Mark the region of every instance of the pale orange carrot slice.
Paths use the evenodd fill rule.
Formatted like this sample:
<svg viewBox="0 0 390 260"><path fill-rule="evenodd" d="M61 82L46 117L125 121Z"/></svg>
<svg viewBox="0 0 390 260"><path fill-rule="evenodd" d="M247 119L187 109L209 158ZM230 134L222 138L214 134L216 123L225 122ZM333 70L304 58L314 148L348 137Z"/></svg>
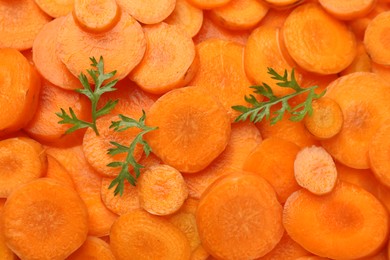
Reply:
<svg viewBox="0 0 390 260"><path fill-rule="evenodd" d="M390 178L388 175L390 168L390 162L389 158L390 154L390 122L380 127L373 137L370 143L369 148L369 157L370 167L377 178L384 184L390 188Z"/></svg>
<svg viewBox="0 0 390 260"><path fill-rule="evenodd" d="M199 8L204 9L211 9L225 5L231 1L232 0L189 0L190 3Z"/></svg>
<svg viewBox="0 0 390 260"><path fill-rule="evenodd" d="M81 247L79 248L66 259L69 260L85 260L89 259L100 260L115 260L115 258L110 248L109 244L102 240L102 239L95 237L89 236Z"/></svg>
<svg viewBox="0 0 390 260"><path fill-rule="evenodd" d="M34 0L37 5L46 13L52 17L56 18L59 17L64 16L72 12L74 5L74 0Z"/></svg>
<svg viewBox="0 0 390 260"><path fill-rule="evenodd" d="M359 0L349 1L327 0L319 0L319 2L325 10L331 14L335 17L342 20L350 20L366 16L376 5L376 0Z"/></svg>

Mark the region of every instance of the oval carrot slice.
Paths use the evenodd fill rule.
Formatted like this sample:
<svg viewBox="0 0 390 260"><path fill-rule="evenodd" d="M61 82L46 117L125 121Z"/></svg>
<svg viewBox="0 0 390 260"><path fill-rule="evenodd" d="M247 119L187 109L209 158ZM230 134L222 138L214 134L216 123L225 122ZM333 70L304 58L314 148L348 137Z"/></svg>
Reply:
<svg viewBox="0 0 390 260"><path fill-rule="evenodd" d="M340 182L331 193L323 196L317 196L303 189L298 191L291 195L284 206L283 219L283 223L286 230L291 237L293 239L309 251L317 255L334 259L351 259L363 257L373 253L379 249L385 242L388 235L388 227L389 223L388 214L384 207L372 194L357 186L347 183ZM321 236L324 239L316 239Z"/></svg>
<svg viewBox="0 0 390 260"><path fill-rule="evenodd" d="M344 24L325 12L318 4L308 3L295 8L291 13L286 20L283 27L283 34L287 50L292 57L303 69L320 74L330 74L337 73L343 70L353 61L356 51L356 44L354 35L347 28Z"/></svg>
<svg viewBox="0 0 390 260"><path fill-rule="evenodd" d="M201 199L196 214L199 234L201 239L202 245L210 254L218 259L255 259L264 255L272 250L280 240L284 231L282 224L282 208L277 199L275 192L269 183L261 177L250 174L229 174L216 181L206 192Z"/></svg>
<svg viewBox="0 0 390 260"><path fill-rule="evenodd" d="M57 18L68 14L73 11L72 10L74 6L74 0L34 0L35 2L44 12L52 17Z"/></svg>
<svg viewBox="0 0 390 260"><path fill-rule="evenodd" d="M146 118L146 124L152 126L158 126L157 130L150 132L145 135L145 139L149 144L153 151L164 163L169 165L182 172L193 173L201 170L207 167L226 147L231 130L230 120L226 112L220 104L212 97L197 87L187 87L173 90L160 97L152 106Z"/></svg>
<svg viewBox="0 0 390 260"><path fill-rule="evenodd" d="M324 9L335 17L342 20L350 20L366 16L375 6L376 2L375 0L356 0L352 2L348 1L328 0L319 0L319 2Z"/></svg>
<svg viewBox="0 0 390 260"><path fill-rule="evenodd" d="M175 88L184 87L192 79L196 72L198 67L198 60L196 57L195 47L191 38L176 26L172 26L165 23L160 23L155 25L144 26L143 28L147 39L148 47L144 56L141 62L130 74L130 79L138 84L145 91L155 94L163 94Z"/></svg>
<svg viewBox="0 0 390 260"><path fill-rule="evenodd" d="M390 188L390 178L388 175L390 168L390 163L389 159L390 153L390 122L380 127L373 137L369 145L369 157L370 167L374 173L377 178L384 184Z"/></svg>
<svg viewBox="0 0 390 260"><path fill-rule="evenodd" d="M8 198L3 210L3 216L2 223L7 244L21 259L64 259L82 245L86 238L88 233L87 212L85 205L77 193L72 189L53 180L44 178L26 184L18 189Z"/></svg>
<svg viewBox="0 0 390 260"><path fill-rule="evenodd" d="M231 1L232 0L189 0L190 3L199 8L204 9L211 9L225 5Z"/></svg>
<svg viewBox="0 0 390 260"><path fill-rule="evenodd" d="M160 217L154 216L142 210L136 210L119 217L112 227L110 237L110 245L114 254L118 260L137 259L137 260L150 259L173 260L178 260L189 259L190 255L190 247L186 237L182 232L167 220Z"/></svg>
<svg viewBox="0 0 390 260"><path fill-rule="evenodd" d="M28 61L18 50L5 48L0 50L0 86L0 105L2 109L2 113L0 115L0 136L9 133L15 132L25 126L33 116L38 104L38 97L40 90L41 84L39 75Z"/></svg>
<svg viewBox="0 0 390 260"><path fill-rule="evenodd" d="M101 260L115 260L115 258L112 252L108 243L107 243L101 239L96 237L89 236L81 247L79 248L72 254L66 259L69 260L84 260L88 259Z"/></svg>

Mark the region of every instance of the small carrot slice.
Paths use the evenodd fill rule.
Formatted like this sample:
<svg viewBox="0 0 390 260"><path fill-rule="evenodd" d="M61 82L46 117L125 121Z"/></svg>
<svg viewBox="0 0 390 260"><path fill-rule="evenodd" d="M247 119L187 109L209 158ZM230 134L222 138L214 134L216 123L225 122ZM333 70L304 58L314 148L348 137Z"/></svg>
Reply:
<svg viewBox="0 0 390 260"><path fill-rule="evenodd" d="M184 87L194 76L198 67L198 60L196 54L194 43L190 37L176 26L172 26L165 23L160 23L155 25L144 26L143 28L147 39L148 47L141 62L130 74L130 79L138 84L145 91L155 94L163 94L175 88Z"/></svg>
<svg viewBox="0 0 390 260"><path fill-rule="evenodd" d="M0 115L0 136L14 132L15 132L25 126L33 116L38 104L38 97L40 90L41 84L39 75L28 61L18 50L5 48L0 50L0 86L0 105L2 108L2 112Z"/></svg>
<svg viewBox="0 0 390 260"><path fill-rule="evenodd" d="M291 13L286 20L283 27L283 35L287 49L289 53L299 66L308 71L320 74L330 74L337 73L343 70L353 61L356 51L356 43L354 35L347 28L343 23L325 12L318 4L312 3L308 3L297 7Z"/></svg>
<svg viewBox="0 0 390 260"><path fill-rule="evenodd" d="M136 259L139 260L150 259L173 260L178 260L189 259L190 255L190 247L186 237L182 232L167 220L157 216L154 216L142 210L136 210L119 217L112 227L110 237L110 245L114 254L118 260Z"/></svg>
<svg viewBox="0 0 390 260"><path fill-rule="evenodd" d="M68 171L53 157L51 155L47 155L47 168L46 177L55 180L72 188L76 188L71 177Z"/></svg>
<svg viewBox="0 0 390 260"><path fill-rule="evenodd" d="M328 0L319 0L319 2L324 9L335 17L342 20L351 20L365 16L374 8L376 4L376 0L356 0L352 2L348 1Z"/></svg>
<svg viewBox="0 0 390 260"><path fill-rule="evenodd" d="M374 173L378 180L390 188L390 178L388 174L390 169L390 163L389 159L390 153L390 122L380 127L373 137L370 143L369 148L369 157L370 167Z"/></svg>
<svg viewBox="0 0 390 260"><path fill-rule="evenodd" d="M59 17L64 16L72 12L74 5L74 0L34 0L35 2L44 12L52 17L57 18Z"/></svg>
<svg viewBox="0 0 390 260"><path fill-rule="evenodd" d="M216 8L227 4L232 0L189 0L190 3L199 8L204 9L211 9Z"/></svg>
<svg viewBox="0 0 390 260"><path fill-rule="evenodd" d="M85 240L84 244L68 257L67 260L84 260L88 259L101 260L115 260L115 258L110 248L109 244L102 240L102 239L95 237L90 236Z"/></svg>
<svg viewBox="0 0 390 260"><path fill-rule="evenodd" d="M309 251L317 255L334 259L354 259L366 256L376 252L385 242L388 235L389 219L387 211L384 207L372 194L357 186L347 183L340 182L331 193L321 196L315 195L304 189L298 191L291 195L284 206L283 219L284 226L289 235L293 239ZM317 239L319 237L324 239Z"/></svg>
<svg viewBox="0 0 390 260"><path fill-rule="evenodd" d="M270 184L262 177L250 174L239 174L235 173L222 177L211 186L209 188L200 200L196 214L198 229L203 247L214 257L218 259L255 259L264 255L272 250L280 240L284 231L282 224L282 208L277 199L275 192Z"/></svg>
<svg viewBox="0 0 390 260"><path fill-rule="evenodd" d="M86 238L88 231L88 225L87 221L88 215L85 205L77 193L72 189L53 180L43 178L29 183L22 186L18 189L8 198L3 210L3 214L2 223L7 244L21 259L64 259L82 245Z"/></svg>
<svg viewBox="0 0 390 260"><path fill-rule="evenodd" d="M228 142L231 130L231 126L229 116L220 104L212 97L198 87L185 87L168 92L157 100L150 109L146 119L146 125L154 126L158 126L157 130L150 132L145 135L145 139L149 144L153 151L164 163L169 165L181 172L193 173L201 170L207 167L225 148Z"/></svg>

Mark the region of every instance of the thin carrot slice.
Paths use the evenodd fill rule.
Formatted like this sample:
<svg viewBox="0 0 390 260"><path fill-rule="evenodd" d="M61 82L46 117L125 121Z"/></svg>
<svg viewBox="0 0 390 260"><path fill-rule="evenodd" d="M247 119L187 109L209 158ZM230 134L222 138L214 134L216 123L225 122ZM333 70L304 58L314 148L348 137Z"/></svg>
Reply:
<svg viewBox="0 0 390 260"><path fill-rule="evenodd" d="M74 5L74 0L34 0L35 2L44 12L52 17L57 18L59 17L64 16L72 12Z"/></svg>
<svg viewBox="0 0 390 260"><path fill-rule="evenodd" d="M369 158L368 154L369 144L372 138L377 131L386 121L390 119L390 104L388 101L390 98L390 87L378 76L372 73L364 72L356 72L342 77L330 84L327 93L324 95L334 100L339 104L343 114L344 122L341 131L334 137L321 142L324 148L338 161L352 168L365 169L369 168Z"/></svg>
<svg viewBox="0 0 390 260"><path fill-rule="evenodd" d="M232 174L222 177L216 181L201 198L196 214L198 229L202 245L210 254L218 259L254 259L263 256L272 250L280 240L284 231L282 224L282 208L277 199L275 192L270 184L264 178L251 174Z"/></svg>
<svg viewBox="0 0 390 260"><path fill-rule="evenodd" d="M318 4L312 3L307 3L296 8L291 13L286 20L283 27L284 40L288 51L297 64L306 70L320 74L331 74L340 72L348 66L353 61L356 51L356 44L354 35L347 28L344 24L325 12Z"/></svg>
<svg viewBox="0 0 390 260"><path fill-rule="evenodd" d="M390 122L380 127L373 137L370 143L369 148L369 157L370 167L375 175L378 179L380 181L387 186L390 187L390 179L389 174L390 166L390 162L389 158L390 154Z"/></svg>
<svg viewBox="0 0 390 260"><path fill-rule="evenodd" d="M55 158L50 155L47 155L47 168L46 177L57 181L72 188L76 188L71 177L69 173Z"/></svg>
<svg viewBox="0 0 390 260"><path fill-rule="evenodd" d="M22 186L18 189L8 198L3 210L3 214L2 223L7 244L21 259L64 259L83 244L87 236L88 230L88 225L87 221L88 215L85 205L77 193L72 189L53 180L43 178L29 183Z"/></svg>
<svg viewBox="0 0 390 260"><path fill-rule="evenodd" d="M207 167L225 148L228 142L231 130L231 126L229 116L223 108L216 100L201 89L197 87L187 87L173 90L160 97L152 106L146 118L146 124L152 126L158 126L157 130L150 132L145 135L145 139L149 144L153 151L164 163L169 165L182 172L191 173L199 171Z"/></svg>
<svg viewBox="0 0 390 260"><path fill-rule="evenodd" d="M0 49L0 86L0 105L2 109L2 113L0 115L0 135L4 135L10 133L15 132L25 126L33 116L38 104L38 97L40 89L40 77L33 67L21 53L14 49L3 48L5 49Z"/></svg>
<svg viewBox="0 0 390 260"><path fill-rule="evenodd" d="M6 198L16 189L23 184L30 182L40 177L45 173L46 167L46 156L42 146L37 142L31 139L22 137L20 138L16 137L0 141L0 198Z"/></svg>
<svg viewBox="0 0 390 260"><path fill-rule="evenodd" d="M302 0L262 0L266 3L272 7L278 9L283 9L292 7L296 5L298 5L304 1Z"/></svg>
<svg viewBox="0 0 390 260"><path fill-rule="evenodd" d="M34 1L30 0L22 0L16 1L0 0L0 48L14 48L20 50L25 50L32 47L34 39L43 26L52 19L42 11Z"/></svg>
<svg viewBox="0 0 390 260"><path fill-rule="evenodd" d="M372 194L357 186L347 183L340 182L332 192L323 196L317 196L304 189L298 191L291 195L284 206L283 219L283 224L291 238L293 239L309 251L317 255L334 259L354 259L366 256L376 252L385 242L388 235L389 219L387 211L384 207Z"/></svg>
<svg viewBox="0 0 390 260"><path fill-rule="evenodd" d="M15 254L10 250L6 243L6 240L4 236L4 233L2 225L0 225L0 259L5 260L15 260L16 258ZM2 209L3 205L2 203L2 199L0 199L0 222L1 224L2 214Z"/></svg>
<svg viewBox="0 0 390 260"><path fill-rule="evenodd" d="M163 94L175 88L184 87L194 76L198 67L198 60L196 54L194 43L190 37L176 26L172 26L165 23L161 23L154 25L144 26L143 28L147 39L148 47L144 56L141 62L130 74L130 79L137 83L145 91L155 94Z"/></svg>
<svg viewBox="0 0 390 260"><path fill-rule="evenodd" d="M376 63L384 65L390 65L390 52L388 47L390 42L388 30L388 26L390 22L390 10L379 14L369 23L365 32L364 42L367 52L372 60Z"/></svg>
<svg viewBox="0 0 390 260"><path fill-rule="evenodd" d="M115 260L115 258L112 252L108 243L107 243L101 239L96 237L89 236L81 247L79 248L72 254L66 259L69 260L84 260L88 259L101 260Z"/></svg>
<svg viewBox="0 0 390 260"><path fill-rule="evenodd" d="M43 77L55 85L65 89L74 89L81 88L81 84L79 80L70 72L62 62L57 55L56 50L57 43L58 29L66 18L62 17L61 18L55 19L45 25L40 31L36 37L34 41L32 54L33 56L33 61L37 69Z"/></svg>
<svg viewBox="0 0 390 260"><path fill-rule="evenodd" d="M211 9L216 8L227 4L232 0L188 0L190 3L199 8L204 9Z"/></svg>
<svg viewBox="0 0 390 260"><path fill-rule="evenodd" d="M335 17L342 20L351 20L362 17L366 16L374 8L376 4L375 0L356 0L352 2L350 1L326 0L319 0L319 2L324 9Z"/></svg>
<svg viewBox="0 0 390 260"><path fill-rule="evenodd" d="M226 28L232 30L244 30L251 29L257 25L267 13L269 8L267 5L262 2L255 0L231 0L229 3L221 7L215 8L210 11L211 18L217 23Z"/></svg>
<svg viewBox="0 0 390 260"><path fill-rule="evenodd" d="M355 57L353 61L346 69L339 73L340 77L341 76L355 72L363 71L367 72L371 72L372 68L371 63L372 63L370 58L367 53L364 45L362 42L358 42L357 47L357 52Z"/></svg>
<svg viewBox="0 0 390 260"><path fill-rule="evenodd" d="M138 21L144 24L155 24L161 22L169 16L173 11L175 7L176 0L145 0L141 1L137 0L117 0L118 5L126 12L127 12Z"/></svg>
<svg viewBox="0 0 390 260"><path fill-rule="evenodd" d="M81 29L74 20L71 14L66 17L62 25L59 29L57 43L57 51L60 58L73 75L77 76L91 66L89 58L93 57L97 58L101 56L105 58L105 70L109 72L116 70L115 79L122 79L127 76L130 72L141 60L145 52L146 46L146 41L140 24L133 18L129 15L123 12L118 23L111 30L104 33L89 33ZM92 79L89 78L90 82L93 83Z"/></svg>
<svg viewBox="0 0 390 260"><path fill-rule="evenodd" d="M114 254L118 260L137 259L137 260L150 259L173 260L178 260L189 259L190 255L190 247L186 237L182 232L167 220L157 216L154 216L142 210L136 210L119 217L112 227L110 237L110 245Z"/></svg>

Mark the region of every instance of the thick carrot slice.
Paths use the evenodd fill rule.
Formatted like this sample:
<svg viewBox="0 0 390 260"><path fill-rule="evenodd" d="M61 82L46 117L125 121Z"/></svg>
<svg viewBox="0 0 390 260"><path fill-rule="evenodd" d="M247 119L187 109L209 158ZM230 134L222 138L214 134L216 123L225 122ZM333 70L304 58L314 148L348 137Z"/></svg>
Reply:
<svg viewBox="0 0 390 260"><path fill-rule="evenodd" d="M388 228L389 224L388 213L384 207L372 194L357 186L347 183L340 182L332 192L323 196L317 196L303 189L298 191L291 195L284 206L283 219L284 226L289 235L293 239L309 251L317 255L334 259L352 259L366 256L375 252L384 244L388 234ZM318 239L319 236L324 239Z"/></svg>
<svg viewBox="0 0 390 260"><path fill-rule="evenodd" d="M379 14L369 23L365 32L364 42L367 52L372 60L376 63L384 65L390 65L390 52L388 46L390 40L388 35L388 26L390 22L390 10Z"/></svg>
<svg viewBox="0 0 390 260"><path fill-rule="evenodd" d="M73 10L74 4L74 0L34 0L37 5L47 14L55 18L67 15L68 14Z"/></svg>
<svg viewBox="0 0 390 260"><path fill-rule="evenodd" d="M182 232L167 220L160 217L151 215L143 210L136 210L119 217L112 227L110 237L110 245L114 254L118 260L137 259L137 260L150 259L173 260L178 260L189 259L190 255L190 247L186 237Z"/></svg>
<svg viewBox="0 0 390 260"><path fill-rule="evenodd" d="M296 5L300 5L299 4L304 1L302 0L265 0L263 1L272 7L278 9L283 9L292 7Z"/></svg>
<svg viewBox="0 0 390 260"><path fill-rule="evenodd" d="M335 17L342 20L350 20L366 16L374 8L376 4L376 0L359 0L351 2L349 1L327 0L319 0L319 2L324 9Z"/></svg>
<svg viewBox="0 0 390 260"><path fill-rule="evenodd" d="M22 137L20 138L17 137L8 139L0 141L0 198L6 198L16 189L23 184L30 182L42 176L46 170L46 156L42 146L37 142L31 139Z"/></svg>
<svg viewBox="0 0 390 260"><path fill-rule="evenodd" d="M290 194L299 189L299 187L294 177L294 161L300 149L296 144L276 137L272 137L265 140L259 144L247 158L244 164L243 170L255 173L264 178L270 183L275 190L279 201L283 204Z"/></svg>
<svg viewBox="0 0 390 260"><path fill-rule="evenodd" d="M24 127L33 116L38 104L38 97L40 89L40 78L38 74L29 62L21 53L14 49L9 49L5 48L0 50L0 86L0 105L2 109L2 113L0 115L0 135L3 135L14 132Z"/></svg>
<svg viewBox="0 0 390 260"><path fill-rule="evenodd" d="M371 72L372 68L371 63L372 63L370 58L367 53L364 45L362 42L358 42L357 45L357 52L355 57L353 61L346 69L339 73L341 76L355 72L363 71L367 72Z"/></svg>
<svg viewBox="0 0 390 260"><path fill-rule="evenodd" d="M275 192L270 184L264 178L250 174L230 174L217 180L206 192L201 199L196 214L199 234L201 239L202 245L210 254L218 259L254 259L263 256L272 250L280 240L284 231L282 224L282 208L277 199Z"/></svg>
<svg viewBox="0 0 390 260"><path fill-rule="evenodd" d="M181 172L191 173L199 171L205 168L226 148L231 130L230 119L228 115L221 105L212 97L198 87L187 87L173 90L162 96L154 103L149 112L146 119L146 124L152 126L158 126L157 130L150 132L145 135L145 139L149 144L155 154L165 163L175 168Z"/></svg>
<svg viewBox="0 0 390 260"><path fill-rule="evenodd" d="M337 73L343 70L353 61L356 51L356 44L354 35L347 28L344 24L325 12L318 4L312 3L307 3L296 8L291 13L286 20L283 27L284 40L288 51L297 64L306 70L320 74L330 74Z"/></svg>
<svg viewBox="0 0 390 260"><path fill-rule="evenodd" d="M115 260L115 258L110 248L109 244L102 240L102 239L95 237L89 236L86 240L83 245L67 258L67 260L84 260L88 259L101 260Z"/></svg>
<svg viewBox="0 0 390 260"><path fill-rule="evenodd" d="M176 3L175 8L171 15L164 20L164 22L171 25L175 25L179 27L186 32L188 36L193 37L198 33L202 26L203 20L203 11L200 9L192 5L186 0L177 0Z"/></svg>
<svg viewBox="0 0 390 260"><path fill-rule="evenodd" d="M176 1L174 0L145 0L141 1L135 0L117 0L118 5L126 12L127 12L133 17L140 22L144 24L155 24L160 22L167 18L173 11L175 7Z"/></svg>
<svg viewBox="0 0 390 260"><path fill-rule="evenodd" d="M370 143L369 148L369 157L370 167L375 175L378 179L380 181L387 186L390 187L390 179L389 174L390 166L390 162L389 158L390 154L390 122L380 127L373 137Z"/></svg>
<svg viewBox="0 0 390 260"><path fill-rule="evenodd" d="M55 158L50 155L47 155L47 168L46 177L57 181L72 188L76 188L71 177L69 173Z"/></svg>
<svg viewBox="0 0 390 260"><path fill-rule="evenodd" d="M226 28L232 30L244 30L251 29L257 25L267 13L269 8L266 4L256 0L231 0L229 3L221 7L215 8L210 11L211 18L217 23Z"/></svg>
<svg viewBox="0 0 390 260"><path fill-rule="evenodd" d="M342 77L330 84L327 92L325 96L335 100L340 106L343 113L344 121L342 129L337 135L332 138L321 141L324 148L338 161L352 168L364 169L369 168L369 158L368 154L369 144L372 138L377 131L386 121L390 119L390 114L384 111L390 111L390 104L388 101L390 98L390 87L378 76L372 73L364 72L357 72Z"/></svg>
<svg viewBox="0 0 390 260"><path fill-rule="evenodd" d="M227 4L232 0L188 0L190 3L199 8L204 9L211 9L226 5Z"/></svg>
<svg viewBox="0 0 390 260"><path fill-rule="evenodd" d="M172 26L165 23L161 23L154 25L144 26L143 28L147 39L148 47L144 56L141 62L130 74L130 79L137 83L145 91L155 94L163 94L175 88L184 87L194 76L198 68L199 61L196 57L196 53L194 44L192 40L186 33L175 26Z"/></svg>
<svg viewBox="0 0 390 260"><path fill-rule="evenodd" d="M133 18L129 15L123 12L118 23L111 30L104 33L89 33L81 29L76 23L71 14L66 17L62 25L59 29L57 43L57 50L60 58L73 75L77 76L87 68L90 68L90 62L89 58L93 57L97 58L101 56L105 58L105 71L110 72L116 70L115 79L122 79L127 76L130 72L141 60L145 52L146 46L146 41L140 24ZM88 79L93 83L91 78Z"/></svg>
<svg viewBox="0 0 390 260"><path fill-rule="evenodd" d="M0 48L14 48L20 50L25 50L32 47L34 39L43 26L52 19L42 11L34 1L28 0L11 1L5 0L0 0Z"/></svg>
<svg viewBox="0 0 390 260"><path fill-rule="evenodd" d="M85 205L77 193L72 189L53 180L43 178L29 183L22 186L14 192L8 198L3 210L3 214L2 223L7 244L21 259L64 259L81 246L87 237L88 227L87 219L88 215Z"/></svg>

